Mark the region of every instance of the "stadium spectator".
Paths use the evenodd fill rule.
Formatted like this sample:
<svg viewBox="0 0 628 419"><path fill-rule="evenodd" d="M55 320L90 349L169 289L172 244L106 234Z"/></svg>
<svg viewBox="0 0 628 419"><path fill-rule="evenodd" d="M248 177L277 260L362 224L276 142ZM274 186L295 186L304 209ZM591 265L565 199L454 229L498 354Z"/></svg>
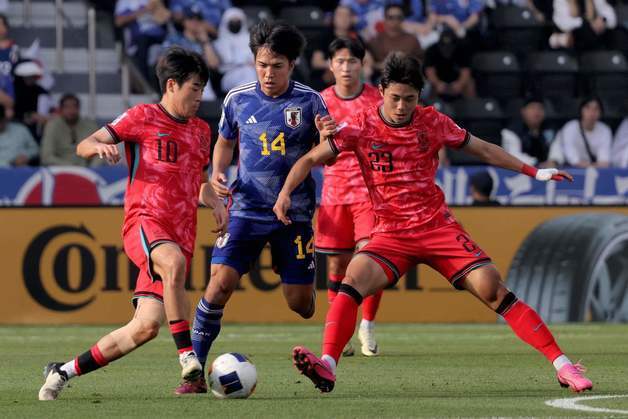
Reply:
<svg viewBox="0 0 628 419"><path fill-rule="evenodd" d="M14 66L18 60L19 55L18 46L9 36L9 23L6 16L0 14L0 104L5 108L7 116L11 118L13 114L14 99L15 97L12 71Z"/></svg>
<svg viewBox="0 0 628 419"><path fill-rule="evenodd" d="M578 51L604 48L608 40L608 31L617 27L617 18L614 8L605 0L553 0L553 21L559 31L551 35L548 42L552 48L573 48Z"/></svg>
<svg viewBox="0 0 628 419"><path fill-rule="evenodd" d="M52 117L45 126L44 132L41 143L40 158L41 165L47 166L60 165L87 166L97 161L100 162L103 160L96 159L91 161L80 157L76 154L76 146L80 140L87 137L99 128L94 121L80 117L80 102L77 96L71 93L67 93L62 96L59 102L59 115Z"/></svg>
<svg viewBox="0 0 628 419"><path fill-rule="evenodd" d="M480 18L480 14L484 8L484 2L481 0L467 0L463 1L457 0L430 0L429 9L429 18L432 24L442 26L444 29L449 28L460 38L465 38L469 32L476 31Z"/></svg>
<svg viewBox="0 0 628 419"><path fill-rule="evenodd" d="M384 17L384 10L385 4L384 0L341 0L339 4L341 6L345 6L351 9L355 17L355 29L367 40L371 39L376 33L375 27L377 23L382 21Z"/></svg>
<svg viewBox="0 0 628 419"><path fill-rule="evenodd" d="M472 206L500 206L501 204L497 201L491 198L493 190L494 184L493 180L489 173L485 171L481 171L472 175L470 179L470 189L472 200Z"/></svg>
<svg viewBox="0 0 628 419"><path fill-rule="evenodd" d="M384 61L390 52L395 51L399 51L418 58L422 57L423 51L417 39L414 35L408 33L403 29L402 24L405 18L404 10L400 5L394 4L388 4L385 9L385 15L384 28L382 32L378 34L370 41L368 46L374 60L376 68L381 68Z"/></svg>
<svg viewBox="0 0 628 419"><path fill-rule="evenodd" d="M451 30L446 30L441 35L438 43L429 48L426 52L424 65L426 75L431 87L431 95L440 97L445 100L450 100L458 98L462 96L467 97L471 97L475 96L475 83L472 77L470 65L471 57L469 52Z"/></svg>
<svg viewBox="0 0 628 419"><path fill-rule="evenodd" d="M53 103L48 91L39 85L38 80L43 76L43 70L41 66L38 62L31 60L25 60L17 63L14 69L14 83L15 91L14 114L14 119L26 125L37 140L40 140L43 128L49 117L50 111L53 107Z"/></svg>
<svg viewBox="0 0 628 419"><path fill-rule="evenodd" d="M6 115L4 106L0 105L0 167L16 166L15 167L28 165L38 154L38 146L28 129L21 124L9 121Z"/></svg>
<svg viewBox="0 0 628 419"><path fill-rule="evenodd" d="M166 39L163 44L164 50L171 46L179 46L197 53L203 56L207 65L210 70L217 70L220 62L203 24L203 17L199 9L195 6L184 9L183 28L183 32L172 32ZM211 83L207 83L203 95L203 100L211 101L217 98L212 88Z"/></svg>
<svg viewBox="0 0 628 419"><path fill-rule="evenodd" d="M223 15L218 32L218 37L214 44L215 49L220 62L219 72L222 74L221 89L224 93L239 85L251 82L257 80L256 76L254 58L249 48L249 28L246 16L242 9L236 8L228 8Z"/></svg>
<svg viewBox="0 0 628 419"><path fill-rule="evenodd" d="M218 34L218 29L224 12L233 6L231 0L172 0L170 3L170 9L173 15L173 20L178 23L182 23L185 16L185 9L191 7L198 8L202 16L204 29L214 39Z"/></svg>
<svg viewBox="0 0 628 419"><path fill-rule="evenodd" d="M364 41L354 28L354 15L351 9L346 6L338 6L334 11L331 30L325 31L319 36L309 42L307 46L310 64L311 74L311 87L318 90L322 90L334 82L333 75L329 69L329 53L328 48L332 41L338 38L347 38L360 40L364 45ZM373 74L373 58L371 54L367 52L363 61L363 76L366 81L370 81Z"/></svg>
<svg viewBox="0 0 628 419"><path fill-rule="evenodd" d="M580 118L567 122L558 134L550 149L550 160L560 165L579 167L609 167L611 155L612 134L611 129L604 123L599 120L603 112L602 105L599 99L594 96L583 100L579 109Z"/></svg>
<svg viewBox="0 0 628 419"><path fill-rule="evenodd" d="M115 25L124 29L124 40L127 54L132 58L139 71L146 80L153 80L153 72L149 70L149 63L156 63L156 54L151 54L151 47L162 43L167 34L165 25L170 19L170 12L160 0L117 0L115 11Z"/></svg>
<svg viewBox="0 0 628 419"><path fill-rule="evenodd" d="M403 24L403 30L416 36L420 43L421 47L425 50L438 41L439 36L439 32L434 29L433 21L428 19L427 12L425 5L425 0L409 0L409 11Z"/></svg>
<svg viewBox="0 0 628 419"><path fill-rule="evenodd" d="M612 148L612 165L615 167L628 168L628 117L626 117L617 129L613 143Z"/></svg>
<svg viewBox="0 0 628 419"><path fill-rule="evenodd" d="M542 99L533 96L525 99L524 103L520 111L520 117L515 119L501 132L502 146L506 151L522 160L527 164L545 166L549 150L549 146L555 135L554 131L547 126L545 119L545 109Z"/></svg>

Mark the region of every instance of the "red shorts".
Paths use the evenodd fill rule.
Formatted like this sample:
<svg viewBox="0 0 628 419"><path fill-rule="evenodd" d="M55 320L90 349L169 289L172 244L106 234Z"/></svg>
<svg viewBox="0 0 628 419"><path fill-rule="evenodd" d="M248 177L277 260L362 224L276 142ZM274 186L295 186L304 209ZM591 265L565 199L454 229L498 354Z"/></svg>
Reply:
<svg viewBox="0 0 628 419"><path fill-rule="evenodd" d="M133 303L136 304L136 299L145 297L157 299L158 301L163 302L163 285L160 277L153 271L152 262L150 258L150 252L159 245L165 242L176 242L171 234L158 222L154 219L149 217L140 217L137 222L133 224L128 228L123 236L124 250L131 261L139 268L139 272L136 283L133 299ZM191 260L191 256L185 250L181 249L186 258L187 266L187 270L189 270Z"/></svg>
<svg viewBox="0 0 628 419"><path fill-rule="evenodd" d="M356 245L359 241L369 238L374 227L375 222L375 218L370 202L361 202L359 203L344 205L323 205L319 207L316 226L315 245L316 251L320 253L330 254L353 253Z"/></svg>
<svg viewBox="0 0 628 419"><path fill-rule="evenodd" d="M374 233L369 243L358 252L368 255L383 268L391 283L395 283L412 267L420 263L426 264L440 273L456 288L462 289L458 281L463 278L471 271L479 267L493 263L487 254L475 243L458 223L453 223L431 230L409 234Z"/></svg>

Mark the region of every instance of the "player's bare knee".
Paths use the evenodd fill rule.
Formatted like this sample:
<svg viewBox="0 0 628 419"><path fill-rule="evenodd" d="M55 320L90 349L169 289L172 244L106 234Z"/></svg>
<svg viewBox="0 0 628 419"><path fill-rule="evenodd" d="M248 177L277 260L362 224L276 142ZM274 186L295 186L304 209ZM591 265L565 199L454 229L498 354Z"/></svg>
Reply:
<svg viewBox="0 0 628 419"><path fill-rule="evenodd" d="M155 322L144 320L138 320L134 320L135 324L132 330L132 335L133 340L138 346L143 344L157 337L160 329L160 325Z"/></svg>
<svg viewBox="0 0 628 419"><path fill-rule="evenodd" d="M186 262L184 257L177 257L173 258L162 264L161 268L162 274L162 279L164 286L177 288L183 286L185 282L186 272Z"/></svg>

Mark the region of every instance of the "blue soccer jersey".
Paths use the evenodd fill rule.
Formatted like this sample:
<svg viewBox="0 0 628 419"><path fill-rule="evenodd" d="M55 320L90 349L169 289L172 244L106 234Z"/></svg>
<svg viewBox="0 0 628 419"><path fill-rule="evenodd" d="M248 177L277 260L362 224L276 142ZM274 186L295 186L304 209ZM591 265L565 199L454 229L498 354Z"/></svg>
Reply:
<svg viewBox="0 0 628 419"><path fill-rule="evenodd" d="M291 80L288 90L279 97L273 98L264 94L257 82L246 84L233 89L227 95L224 101L222 117L219 126L219 133L227 140L239 141L239 163L237 179L232 186L231 216L266 221L277 221L272 209L289 172L296 161L310 150L318 139L318 132L314 123L316 114L323 116L329 114L324 101L319 93L300 83ZM315 206L315 182L309 177L291 193L292 206L288 214L295 222L309 222L312 218Z"/></svg>

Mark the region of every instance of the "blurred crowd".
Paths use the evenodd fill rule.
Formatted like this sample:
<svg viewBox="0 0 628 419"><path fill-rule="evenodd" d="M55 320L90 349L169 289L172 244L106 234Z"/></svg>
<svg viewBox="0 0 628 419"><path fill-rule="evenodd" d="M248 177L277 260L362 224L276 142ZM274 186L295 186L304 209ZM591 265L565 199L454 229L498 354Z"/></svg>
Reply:
<svg viewBox="0 0 628 419"><path fill-rule="evenodd" d="M337 37L359 38L367 48L363 77L365 82L377 83L383 60L389 52L399 50L421 58L428 83L422 98L424 103L449 103L478 96L478 75L473 71L472 60L477 53L503 49L498 21L504 10L521 10L524 17L541 29L542 37L533 50L560 51L576 57L591 51L628 51L628 35L617 10L628 10L628 0L364 0L317 1L271 0L120 0L110 5L115 25L122 35L125 51L147 83L158 90L153 69L162 52L171 45L179 45L202 54L211 70L211 79L204 93L205 101L219 101L233 87L256 79L254 59L248 47L249 28L261 18L280 18L301 27L309 43L295 70L294 78L320 90L334 82L328 67L327 45ZM54 165L58 164L87 165L96 163L82 161L73 155L74 144L97 126L79 115L79 99L69 93L53 104L42 80L45 71L37 61L22 57L10 37L9 21L0 15L0 166L31 164ZM579 96L577 117L557 126L546 118L547 101L543 91L530 83L518 93L517 107L503 124L498 143L527 163L541 166L606 167L628 167L628 113L611 126L604 122L605 102L593 90ZM517 51L516 59L526 60L528 56Z"/></svg>

